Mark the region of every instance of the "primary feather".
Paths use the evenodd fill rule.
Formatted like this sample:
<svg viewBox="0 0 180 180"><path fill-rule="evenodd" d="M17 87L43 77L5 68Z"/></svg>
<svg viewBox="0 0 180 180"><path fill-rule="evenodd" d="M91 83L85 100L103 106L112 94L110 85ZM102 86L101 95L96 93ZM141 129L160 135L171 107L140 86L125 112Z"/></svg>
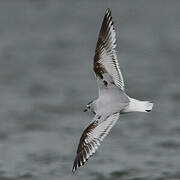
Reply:
<svg viewBox="0 0 180 180"><path fill-rule="evenodd" d="M110 85L114 84L119 87L123 92L124 90L124 80L122 74L120 70L116 53L115 49L116 45L116 34L114 28L110 9L107 9L106 14L105 14L99 35L96 47L94 59L94 71L96 75L97 79L98 85L100 88L104 86L105 87L112 86Z"/></svg>
<svg viewBox="0 0 180 180"><path fill-rule="evenodd" d="M101 122L97 119L94 120L84 131L80 139L79 145L78 147L76 156L74 162L72 171L74 172L77 168L83 165L89 158L91 156L95 153L98 148L98 147L103 140L107 135L111 129L115 124L119 118L119 114L121 113L115 113L117 114L113 114L108 117L103 121Z"/></svg>

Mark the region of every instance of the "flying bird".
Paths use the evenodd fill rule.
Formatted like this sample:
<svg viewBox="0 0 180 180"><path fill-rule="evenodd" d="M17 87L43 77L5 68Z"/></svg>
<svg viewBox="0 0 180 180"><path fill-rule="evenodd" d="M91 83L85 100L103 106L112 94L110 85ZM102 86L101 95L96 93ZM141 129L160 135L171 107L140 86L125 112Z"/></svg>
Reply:
<svg viewBox="0 0 180 180"><path fill-rule="evenodd" d="M113 23L110 9L107 9L105 14L99 34L98 40L96 46L93 65L93 69L95 74L99 91L99 97L95 100L87 104L84 111L89 111L95 114L93 119L89 125L84 131L80 139L75 159L73 165L72 171L74 172L88 160L96 151L103 140L118 120L121 113L138 112L150 112L153 107L153 103L148 101L143 101L137 100L128 96L125 91L125 86L123 77L120 68L117 57L115 48L116 46L116 35Z"/></svg>

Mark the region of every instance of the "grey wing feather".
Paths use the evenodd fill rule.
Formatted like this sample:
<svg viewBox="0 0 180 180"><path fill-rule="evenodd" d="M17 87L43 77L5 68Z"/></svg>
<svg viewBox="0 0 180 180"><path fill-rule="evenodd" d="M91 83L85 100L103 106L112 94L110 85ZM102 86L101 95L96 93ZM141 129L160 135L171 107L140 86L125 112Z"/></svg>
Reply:
<svg viewBox="0 0 180 180"><path fill-rule="evenodd" d="M104 17L96 47L94 59L94 71L96 75L99 88L108 87L114 87L114 85L118 87L123 91L124 91L124 80L121 72L119 66L115 49L116 45L116 37L115 39L116 34L114 28L110 9L107 9L106 13Z"/></svg>
<svg viewBox="0 0 180 180"><path fill-rule="evenodd" d="M120 113L115 113L117 114L110 115L108 118L101 122L100 123L97 119L92 122L84 131L80 139L79 145L78 147L76 156L74 162L72 172L76 171L78 167L82 166L89 158L91 156L94 154L100 145L100 144L107 135L111 129L115 124L119 118Z"/></svg>

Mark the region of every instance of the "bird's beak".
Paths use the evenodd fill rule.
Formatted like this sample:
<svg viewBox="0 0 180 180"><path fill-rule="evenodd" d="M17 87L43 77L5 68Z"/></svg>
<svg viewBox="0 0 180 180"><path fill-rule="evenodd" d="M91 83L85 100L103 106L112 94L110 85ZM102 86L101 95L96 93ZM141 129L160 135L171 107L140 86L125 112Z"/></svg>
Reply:
<svg viewBox="0 0 180 180"><path fill-rule="evenodd" d="M87 111L87 108L86 108L82 111L85 112Z"/></svg>

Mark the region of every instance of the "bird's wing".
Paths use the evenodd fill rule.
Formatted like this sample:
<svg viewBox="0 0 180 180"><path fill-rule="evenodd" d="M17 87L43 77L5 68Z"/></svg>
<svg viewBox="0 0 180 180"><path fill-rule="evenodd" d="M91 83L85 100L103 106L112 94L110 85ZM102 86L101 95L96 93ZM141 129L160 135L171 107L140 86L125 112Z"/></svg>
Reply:
<svg viewBox="0 0 180 180"><path fill-rule="evenodd" d="M115 49L116 45L116 35L115 30L113 24L110 8L109 10L108 8L105 14L99 35L95 51L94 62L93 67L97 80L97 81L99 88L116 86L120 88L123 92L124 90L124 82L122 74L120 70L116 53Z"/></svg>
<svg viewBox="0 0 180 180"><path fill-rule="evenodd" d="M74 162L72 172L76 171L78 167L82 166L89 158L89 157L93 155L100 144L107 135L116 122L119 118L120 113L116 113L111 115L103 121L101 122L100 123L97 119L92 122L84 131L80 139L79 145L78 147L76 156Z"/></svg>

